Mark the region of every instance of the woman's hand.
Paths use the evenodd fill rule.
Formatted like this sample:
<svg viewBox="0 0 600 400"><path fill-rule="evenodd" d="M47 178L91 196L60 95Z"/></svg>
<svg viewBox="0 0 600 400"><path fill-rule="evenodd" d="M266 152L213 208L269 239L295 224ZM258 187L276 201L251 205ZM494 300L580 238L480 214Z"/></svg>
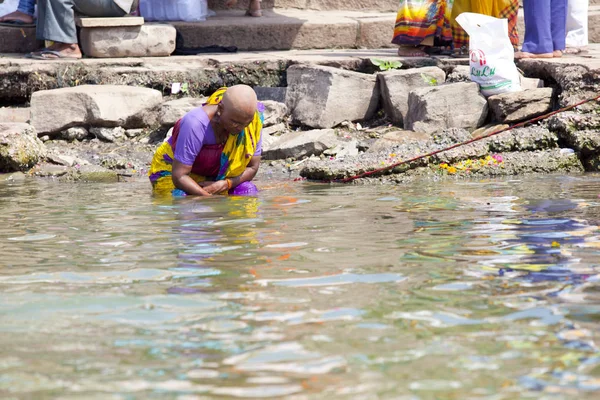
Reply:
<svg viewBox="0 0 600 400"><path fill-rule="evenodd" d="M204 186L204 190L211 194L215 194L224 192L228 191L229 187L227 181L225 180L221 180L219 181L213 182L207 186Z"/></svg>

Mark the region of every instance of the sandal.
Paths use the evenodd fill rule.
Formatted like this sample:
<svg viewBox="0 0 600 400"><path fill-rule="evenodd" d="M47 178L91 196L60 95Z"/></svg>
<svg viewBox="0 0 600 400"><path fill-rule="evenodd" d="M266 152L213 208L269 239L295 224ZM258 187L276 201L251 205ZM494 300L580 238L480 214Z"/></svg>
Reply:
<svg viewBox="0 0 600 400"><path fill-rule="evenodd" d="M425 46L415 46L405 45L401 45L398 49L398 56L403 57L419 57L428 58L429 56L425 50Z"/></svg>
<svg viewBox="0 0 600 400"><path fill-rule="evenodd" d="M66 55L58 51L47 49L42 49L44 50L29 53L24 57L39 60L47 60L68 59L81 59L81 57L73 56Z"/></svg>
<svg viewBox="0 0 600 400"><path fill-rule="evenodd" d="M245 14L246 16L257 17L262 17L262 13L261 6L260 4L262 0L251 0L249 6L249 7ZM253 3L259 7L252 9L252 7Z"/></svg>
<svg viewBox="0 0 600 400"><path fill-rule="evenodd" d="M468 58L469 56L469 50L468 48L463 46L463 47L458 48L454 49L450 55L453 58Z"/></svg>

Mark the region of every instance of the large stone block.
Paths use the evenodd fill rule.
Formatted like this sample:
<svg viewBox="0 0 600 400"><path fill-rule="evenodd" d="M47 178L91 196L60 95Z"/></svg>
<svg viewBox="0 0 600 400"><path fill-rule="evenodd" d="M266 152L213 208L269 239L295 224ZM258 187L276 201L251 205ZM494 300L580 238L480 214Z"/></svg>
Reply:
<svg viewBox="0 0 600 400"><path fill-rule="evenodd" d="M206 98L198 98L187 97L169 101L162 104L159 114L159 118L161 126L172 126L182 117L187 113L195 108L200 107L206 102Z"/></svg>
<svg viewBox="0 0 600 400"><path fill-rule="evenodd" d="M390 15L384 16L373 16L358 18L359 25L358 29L357 46L359 48L373 49L395 47L391 42L392 37L391 32L393 32L395 24L395 18Z"/></svg>
<svg viewBox="0 0 600 400"><path fill-rule="evenodd" d="M283 103L278 102L274 101L262 101L264 108L264 114L263 112L264 119L263 126L267 127L275 125L283 122L287 115L288 111L287 106Z"/></svg>
<svg viewBox="0 0 600 400"><path fill-rule="evenodd" d="M34 165L44 158L47 152L45 146L38 138L34 127L25 123L0 123L0 172L9 172L26 170Z"/></svg>
<svg viewBox="0 0 600 400"><path fill-rule="evenodd" d="M346 120L353 121L371 118L377 110L379 98L379 90L375 76L328 67L295 65L290 67L287 71L288 90L286 99L286 103L294 121L297 123L315 128L331 128Z"/></svg>
<svg viewBox="0 0 600 400"><path fill-rule="evenodd" d="M131 57L158 56L169 56L175 49L176 30L173 26L166 24L148 24L137 26L99 27L81 28L80 44L84 54L90 57L108 58Z"/></svg>
<svg viewBox="0 0 600 400"><path fill-rule="evenodd" d="M410 91L419 88L442 84L445 82L445 72L441 69L437 67L425 67L405 70L401 70L389 71L378 74L382 101L385 110L388 117L390 117L393 123L399 126L403 126L404 119L408 110L408 99Z"/></svg>
<svg viewBox="0 0 600 400"><path fill-rule="evenodd" d="M161 104L162 95L159 91L147 88L115 85L83 85L76 87L39 91L32 94L31 101L32 124L39 133L47 133L58 132L74 126L88 126L136 128L145 127L148 122L141 114Z"/></svg>
<svg viewBox="0 0 600 400"><path fill-rule="evenodd" d="M292 132L281 136L268 145L268 149L262 153L263 158L269 160L280 159L284 159L289 157L298 159L306 156L319 155L323 153L326 149L332 148L340 144L340 140L333 129Z"/></svg>
<svg viewBox="0 0 600 400"><path fill-rule="evenodd" d="M405 125L406 129L428 133L433 133L448 128L463 128L467 129L476 128L482 125L487 117L488 107L487 100L480 94L478 85L474 83L459 82L450 84L413 90L409 95L408 103L409 107L406 117Z"/></svg>
<svg viewBox="0 0 600 400"><path fill-rule="evenodd" d="M494 121L511 123L526 120L543 114L549 112L552 108L553 101L552 96L553 92L553 88L539 88L491 96L487 99L491 110Z"/></svg>

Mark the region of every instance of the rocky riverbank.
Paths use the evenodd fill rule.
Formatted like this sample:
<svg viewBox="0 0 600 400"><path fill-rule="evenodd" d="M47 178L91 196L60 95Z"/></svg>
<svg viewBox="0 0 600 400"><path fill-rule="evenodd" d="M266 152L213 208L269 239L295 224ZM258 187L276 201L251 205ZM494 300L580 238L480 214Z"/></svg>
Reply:
<svg viewBox="0 0 600 400"><path fill-rule="evenodd" d="M147 81L138 80L142 75L135 67L117 69L113 63L102 69L96 61L58 65L50 63L26 64L19 60L0 73L0 101L10 107L0 108L0 169L10 179L28 176L48 177L64 180L115 180L144 178L155 149L178 118L203 102L203 96L222 84L244 83L253 85L265 105L264 156L260 179L284 179L301 177L317 180L341 179L377 169L467 140L597 95L600 83L598 51L594 47L587 57L548 61L525 60L519 64L524 74L522 92L484 98L469 79L466 61L440 58L407 60L401 69L377 72L372 57L360 56L291 58L274 61L252 57L236 64L231 61L204 61L208 66L195 75L220 77L212 80L196 79L180 65L176 75L162 64L165 75L160 90L155 89L158 74L148 74ZM600 170L600 106L593 102L533 126L514 130L418 161L374 174L360 182L400 182L417 179L449 179L534 173L568 173ZM384 50L382 60L396 61ZM91 85L94 76L103 76L99 84ZM246 71L239 74L226 75L232 71ZM37 77L37 85L28 84Z"/></svg>

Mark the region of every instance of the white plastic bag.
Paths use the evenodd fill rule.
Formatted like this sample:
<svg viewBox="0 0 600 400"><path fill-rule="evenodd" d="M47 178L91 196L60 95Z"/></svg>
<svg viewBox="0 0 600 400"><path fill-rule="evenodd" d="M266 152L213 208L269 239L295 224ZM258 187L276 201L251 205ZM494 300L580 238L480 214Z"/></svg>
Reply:
<svg viewBox="0 0 600 400"><path fill-rule="evenodd" d="M140 0L140 14L148 21L181 21L194 22L207 20L208 10L207 0Z"/></svg>
<svg viewBox="0 0 600 400"><path fill-rule="evenodd" d="M9 13L16 11L18 6L18 0L5 0L2 2L0 2L0 16L3 16Z"/></svg>
<svg viewBox="0 0 600 400"><path fill-rule="evenodd" d="M521 91L519 72L514 62L514 50L508 35L508 20L475 13L462 13L455 19L469 35L470 75L472 81L479 84L481 92L485 97L503 93Z"/></svg>

